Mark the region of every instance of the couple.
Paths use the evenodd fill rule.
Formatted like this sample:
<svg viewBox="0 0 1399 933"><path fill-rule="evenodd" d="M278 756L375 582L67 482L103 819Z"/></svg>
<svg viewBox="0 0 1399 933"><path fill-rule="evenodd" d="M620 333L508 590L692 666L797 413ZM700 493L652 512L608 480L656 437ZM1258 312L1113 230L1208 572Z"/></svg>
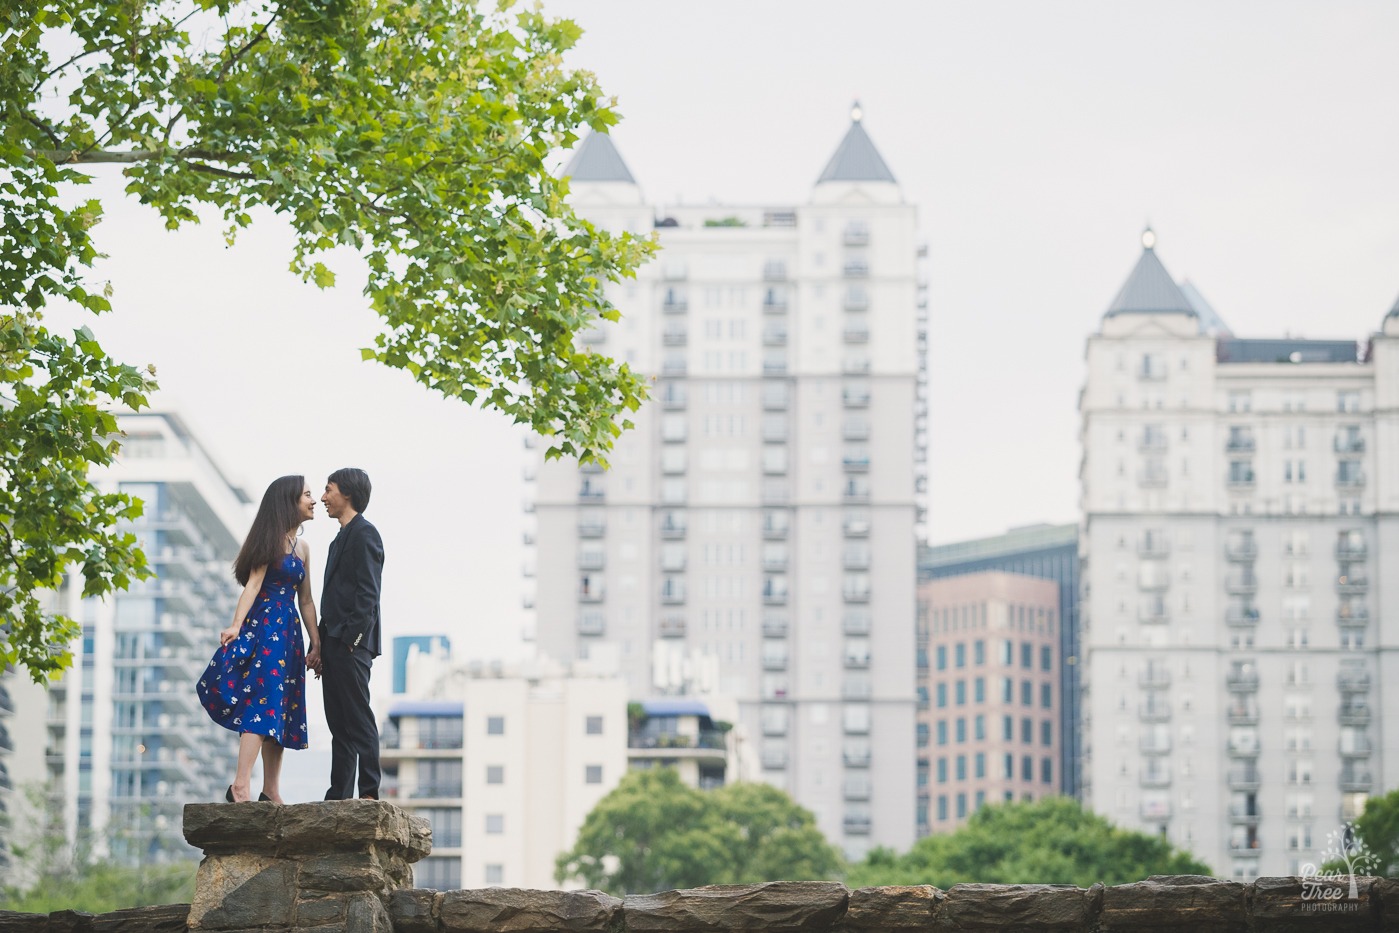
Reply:
<svg viewBox="0 0 1399 933"><path fill-rule="evenodd" d="M251 771L260 752L263 763L263 788L258 800L283 803L278 785L284 748L306 749L305 670L323 679L325 714L332 737L331 778L325 799L378 798L380 775L377 727L370 706L369 681L373 658L380 654L380 592L384 550L378 530L361 515L370 503L371 483L363 469L345 468L331 473L320 501L341 527L329 550L322 592L322 614L319 625L309 577L310 547L299 537L302 524L314 517L315 497L302 475L284 476L274 481L265 492L252 526L234 564L234 575L243 588L230 626L220 633L220 645L196 688L202 704L214 722L240 734L236 775L224 798L230 802L251 800ZM311 649L304 652L298 621L305 625Z"/></svg>

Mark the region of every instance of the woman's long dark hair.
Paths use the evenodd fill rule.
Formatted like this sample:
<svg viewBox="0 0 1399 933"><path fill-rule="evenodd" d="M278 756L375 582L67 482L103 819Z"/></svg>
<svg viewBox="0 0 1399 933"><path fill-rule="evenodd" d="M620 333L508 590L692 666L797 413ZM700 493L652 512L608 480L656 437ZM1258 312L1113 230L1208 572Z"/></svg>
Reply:
<svg viewBox="0 0 1399 933"><path fill-rule="evenodd" d="M286 552L285 546L288 534L301 523L298 505L306 486L304 475L287 475L274 480L266 490L251 528L234 563L234 575L240 585L245 585L255 569L279 561Z"/></svg>

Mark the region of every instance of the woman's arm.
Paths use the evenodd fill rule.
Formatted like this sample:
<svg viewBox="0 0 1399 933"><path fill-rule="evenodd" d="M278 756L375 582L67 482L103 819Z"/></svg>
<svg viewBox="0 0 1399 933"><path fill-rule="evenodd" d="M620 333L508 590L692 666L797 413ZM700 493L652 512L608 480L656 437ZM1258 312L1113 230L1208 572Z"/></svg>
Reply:
<svg viewBox="0 0 1399 933"><path fill-rule="evenodd" d="M229 627L220 632L220 646L226 646L237 638L242 625L251 609L260 590L266 573L266 564L253 569L239 597L235 610L232 623Z"/></svg>
<svg viewBox="0 0 1399 933"><path fill-rule="evenodd" d="M308 635L309 646L306 657L306 664L309 669L320 672L320 637L317 621L317 612L311 582L311 569L309 545L304 541L298 541L296 547L297 553L301 560L305 571L301 582L298 587L298 598L301 618Z"/></svg>

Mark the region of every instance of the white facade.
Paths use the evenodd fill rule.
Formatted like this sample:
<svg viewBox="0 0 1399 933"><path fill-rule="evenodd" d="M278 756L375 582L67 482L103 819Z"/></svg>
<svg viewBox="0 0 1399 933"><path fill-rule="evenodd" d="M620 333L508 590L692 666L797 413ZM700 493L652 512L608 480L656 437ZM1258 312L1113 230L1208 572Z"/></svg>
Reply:
<svg viewBox="0 0 1399 933"><path fill-rule="evenodd" d="M120 460L91 477L103 492L126 492L144 501L144 515L130 525L157 576L102 600L82 599L80 583L57 593L57 610L82 623L83 635L72 647L73 667L45 690L7 679L18 720L29 736L45 736L23 746L36 753L16 770L21 781L43 783L60 807L68 839L91 838L96 850L124 862L147 862L198 856L183 840L181 807L188 802L220 799L235 765L237 738L212 722L200 706L193 685L218 645L217 632L225 626L239 591L230 569L249 519L247 495L227 481L177 414L145 413L118 416L124 438Z"/></svg>
<svg viewBox="0 0 1399 933"><path fill-rule="evenodd" d="M458 666L423 657L409 662L408 698L396 697L383 719L384 798L429 820L433 827L433 853L414 867L416 885L444 890L496 886L553 889L555 857L572 846L588 811L621 780L627 768L626 690L613 665L579 662L567 667L546 661Z"/></svg>
<svg viewBox="0 0 1399 933"><path fill-rule="evenodd" d="M913 842L915 542L925 456L925 318L920 306L915 216L857 118L805 205L663 207L649 203L605 135L587 138L569 168L574 208L604 229L658 235L659 257L609 293L623 317L587 336L600 350L657 379L631 430L619 439L607 472L557 461L537 464L531 565L538 647L561 660L585 656L601 643L616 645L630 696L717 694L738 697L741 724L760 746L761 775L813 811L823 832L856 858L874 843L903 849Z"/></svg>
<svg viewBox="0 0 1399 933"><path fill-rule="evenodd" d="M1218 876L1296 875L1305 863L1321 864L1329 835L1358 813L1366 797L1399 785L1399 717L1388 693L1399 674L1399 600L1386 589L1399 573L1399 316L1392 312L1368 345L1342 341L1240 340L1205 328L1194 307L1165 272L1147 239L1143 257L1087 347L1087 383L1082 394L1083 594L1085 800L1118 824L1159 832L1205 861Z"/></svg>

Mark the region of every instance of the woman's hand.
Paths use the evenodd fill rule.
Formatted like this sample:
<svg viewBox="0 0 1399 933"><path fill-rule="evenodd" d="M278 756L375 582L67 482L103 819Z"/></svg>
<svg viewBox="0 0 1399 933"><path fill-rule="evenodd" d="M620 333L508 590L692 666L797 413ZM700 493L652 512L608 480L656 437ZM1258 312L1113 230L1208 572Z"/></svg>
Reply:
<svg viewBox="0 0 1399 933"><path fill-rule="evenodd" d="M313 671L318 678L320 675L322 663L320 653L320 644L313 644L306 656L306 665L307 669Z"/></svg>
<svg viewBox="0 0 1399 933"><path fill-rule="evenodd" d="M226 646L237 638L241 630L241 623L234 623L227 628L221 631L219 636L221 646Z"/></svg>

